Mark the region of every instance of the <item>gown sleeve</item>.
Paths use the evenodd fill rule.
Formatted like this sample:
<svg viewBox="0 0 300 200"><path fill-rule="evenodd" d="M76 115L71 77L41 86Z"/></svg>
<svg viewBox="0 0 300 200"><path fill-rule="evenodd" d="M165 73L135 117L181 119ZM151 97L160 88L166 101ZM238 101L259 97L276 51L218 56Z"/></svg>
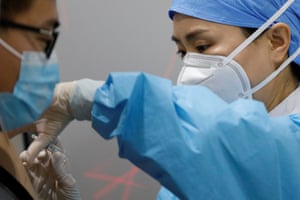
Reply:
<svg viewBox="0 0 300 200"><path fill-rule="evenodd" d="M225 102L205 87L199 86L172 86L171 81L152 75L141 73L111 73L105 84L97 90L92 111L92 126L103 137L107 139L117 137L119 148L119 156L130 161L159 182L165 187L164 195L169 191L181 199L296 199L300 197L299 187L300 183L300 118L297 114L278 118L270 118L263 104L257 101L240 99L230 104Z"/></svg>

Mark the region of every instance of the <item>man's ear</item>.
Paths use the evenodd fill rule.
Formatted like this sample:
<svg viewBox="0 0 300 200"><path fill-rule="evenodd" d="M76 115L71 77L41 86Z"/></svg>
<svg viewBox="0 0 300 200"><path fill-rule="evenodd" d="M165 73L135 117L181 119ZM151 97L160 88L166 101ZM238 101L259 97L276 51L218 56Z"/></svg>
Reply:
<svg viewBox="0 0 300 200"><path fill-rule="evenodd" d="M270 42L272 55L272 60L274 64L278 67L287 59L289 46L290 46L291 37L291 33L290 29L288 25L284 23L277 23L270 28L267 33L267 36Z"/></svg>

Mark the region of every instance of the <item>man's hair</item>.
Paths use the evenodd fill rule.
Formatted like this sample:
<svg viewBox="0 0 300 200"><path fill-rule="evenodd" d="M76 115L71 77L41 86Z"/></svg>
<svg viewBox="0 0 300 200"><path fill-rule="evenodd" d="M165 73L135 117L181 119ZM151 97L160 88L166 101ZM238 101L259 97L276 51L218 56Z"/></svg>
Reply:
<svg viewBox="0 0 300 200"><path fill-rule="evenodd" d="M0 4L1 8L0 13L0 18L3 19L9 19L16 15L26 11L30 8L34 0L0 0Z"/></svg>

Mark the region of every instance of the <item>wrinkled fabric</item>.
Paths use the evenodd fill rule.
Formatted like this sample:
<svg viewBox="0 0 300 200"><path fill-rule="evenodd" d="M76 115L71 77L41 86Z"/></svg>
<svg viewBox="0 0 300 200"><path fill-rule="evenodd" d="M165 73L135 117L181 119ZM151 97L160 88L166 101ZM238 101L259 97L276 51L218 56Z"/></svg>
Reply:
<svg viewBox="0 0 300 200"><path fill-rule="evenodd" d="M105 84L97 90L92 112L92 127L106 139L117 137L120 157L128 159L159 182L180 199L272 199L300 199L300 182L300 115L293 115L276 118L270 118L263 104L257 101L241 99L229 104L225 102L203 86L172 86L171 81L151 75L140 73L112 73Z"/></svg>
<svg viewBox="0 0 300 200"><path fill-rule="evenodd" d="M75 119L80 121L85 120L90 120L91 118L91 112L95 93L97 89L98 88L103 85L104 81L98 81L90 79L83 79L76 81L76 87L74 87L74 91L69 91L70 95L70 106L71 112Z"/></svg>
<svg viewBox="0 0 300 200"><path fill-rule="evenodd" d="M258 28L272 16L283 5L288 1L286 0L265 0L261 1L255 0L215 0L211 1L203 0L173 0L172 4L169 10L169 15L172 20L175 13L179 13L201 19L213 22L229 25L241 27L254 28ZM276 22L282 22L288 24L291 29L291 44L289 50L289 55L295 52L300 45L300 0L295 0L293 4L287 10ZM294 61L300 66L300 55Z"/></svg>

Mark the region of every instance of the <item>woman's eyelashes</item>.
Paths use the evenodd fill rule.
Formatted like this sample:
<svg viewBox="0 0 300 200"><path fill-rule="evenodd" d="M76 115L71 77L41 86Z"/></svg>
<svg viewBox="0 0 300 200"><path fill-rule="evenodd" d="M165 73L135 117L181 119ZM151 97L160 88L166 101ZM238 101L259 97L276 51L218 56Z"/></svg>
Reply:
<svg viewBox="0 0 300 200"><path fill-rule="evenodd" d="M200 45L196 47L196 48L198 52L198 53L202 53L208 49L209 47L209 45Z"/></svg>
<svg viewBox="0 0 300 200"><path fill-rule="evenodd" d="M204 53L209 47L209 45L200 45L195 48L195 52L200 53ZM182 60L186 54L186 51L184 50L179 49L177 52L177 53L180 57Z"/></svg>

